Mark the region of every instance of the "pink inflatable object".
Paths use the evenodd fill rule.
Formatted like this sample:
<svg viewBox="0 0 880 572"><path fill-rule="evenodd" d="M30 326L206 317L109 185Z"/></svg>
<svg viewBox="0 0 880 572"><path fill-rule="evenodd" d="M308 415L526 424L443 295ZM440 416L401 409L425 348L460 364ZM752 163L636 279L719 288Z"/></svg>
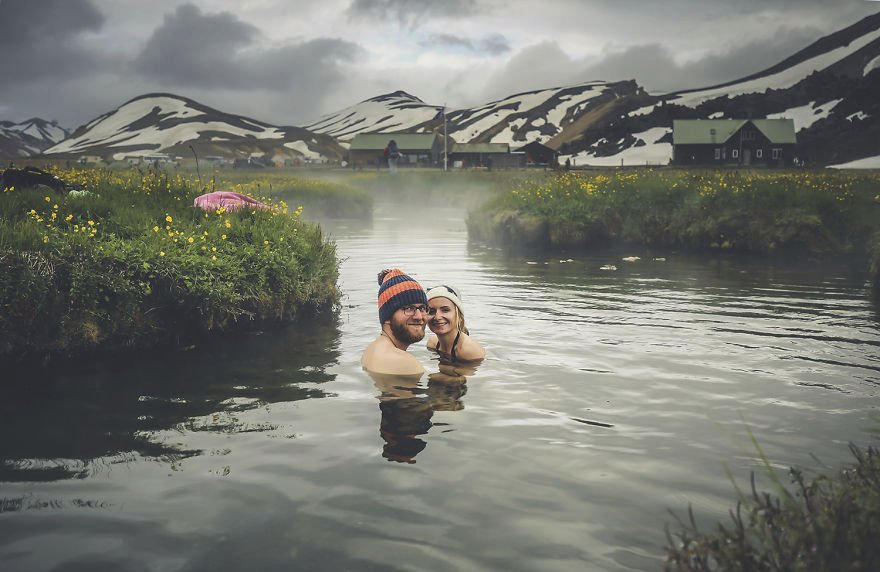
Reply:
<svg viewBox="0 0 880 572"><path fill-rule="evenodd" d="M193 206L200 208L206 211L213 211L222 207L229 212L240 208L254 208L264 210L268 210L272 208L248 196L234 192L217 191L198 196L194 200Z"/></svg>

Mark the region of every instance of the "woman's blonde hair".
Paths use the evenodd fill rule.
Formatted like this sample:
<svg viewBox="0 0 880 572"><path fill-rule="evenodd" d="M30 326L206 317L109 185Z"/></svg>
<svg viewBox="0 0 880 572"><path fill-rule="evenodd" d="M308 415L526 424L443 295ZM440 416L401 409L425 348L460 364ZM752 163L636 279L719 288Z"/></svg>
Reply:
<svg viewBox="0 0 880 572"><path fill-rule="evenodd" d="M465 324L465 320L464 318L462 309L456 306L457 314L457 322L458 330L462 332L467 335L469 335L469 332Z"/></svg>

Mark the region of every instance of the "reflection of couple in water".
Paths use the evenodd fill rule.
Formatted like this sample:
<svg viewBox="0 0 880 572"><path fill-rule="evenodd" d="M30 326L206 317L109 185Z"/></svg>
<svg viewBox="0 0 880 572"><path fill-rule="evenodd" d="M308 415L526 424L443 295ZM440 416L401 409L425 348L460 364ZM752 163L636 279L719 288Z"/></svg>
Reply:
<svg viewBox="0 0 880 572"><path fill-rule="evenodd" d="M386 442L384 457L407 463L427 444L416 435L425 434L431 426L430 420L434 410L454 411L463 408L460 399L466 391L466 376L474 374L476 365L485 357L484 349L470 337L464 321L460 291L444 285L424 290L419 283L398 269L380 271L378 304L381 333L364 351L361 362L380 390L381 433ZM426 326L434 333L427 342L428 349L439 354L438 371L429 374L427 388L420 384L425 371L420 361L406 350L424 338Z"/></svg>

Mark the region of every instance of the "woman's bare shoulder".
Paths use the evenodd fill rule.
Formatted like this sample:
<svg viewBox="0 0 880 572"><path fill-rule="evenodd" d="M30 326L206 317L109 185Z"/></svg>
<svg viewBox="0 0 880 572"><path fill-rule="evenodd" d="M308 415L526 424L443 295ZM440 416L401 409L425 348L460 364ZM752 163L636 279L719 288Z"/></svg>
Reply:
<svg viewBox="0 0 880 572"><path fill-rule="evenodd" d="M486 353L483 347L475 340L469 336L462 334L463 339L460 348L457 352L457 358L463 360L471 361L484 359L486 357Z"/></svg>

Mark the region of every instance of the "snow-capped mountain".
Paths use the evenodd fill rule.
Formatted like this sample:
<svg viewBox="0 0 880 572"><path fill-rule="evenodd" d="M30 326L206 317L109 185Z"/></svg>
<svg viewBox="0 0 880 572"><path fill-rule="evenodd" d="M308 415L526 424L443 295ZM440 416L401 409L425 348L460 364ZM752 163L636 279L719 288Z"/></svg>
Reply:
<svg viewBox="0 0 880 572"><path fill-rule="evenodd" d="M441 107L427 104L418 98L403 91L397 91L369 99L334 113L325 116L310 124L305 125L304 128L314 132L329 135L340 141L348 141L360 132L399 131L412 131L432 120Z"/></svg>
<svg viewBox="0 0 880 572"><path fill-rule="evenodd" d="M303 127L281 127L212 109L183 97L167 94L149 94L135 99L77 129L71 136L47 148L30 134L38 133L34 126L11 129L0 123L0 156L28 156L41 151L52 158L70 158L88 154L114 159L160 152L186 156L194 149L200 154L233 157L261 155L276 159L340 160L350 139L361 132L447 132L454 141L508 143L514 148L533 142L543 143L578 165L667 164L672 156L672 122L676 119L719 118L793 118L797 132L798 155L812 165L880 166L880 21L880 12L818 41L779 63L742 79L704 88L649 95L633 80L613 83L597 81L521 93L472 108L446 109L401 91L375 97L323 117Z"/></svg>
<svg viewBox="0 0 880 572"><path fill-rule="evenodd" d="M876 157L877 168L880 164L880 83L880 13L823 38L776 65L741 79L708 88L649 95L634 81L612 83L589 82L573 86L531 91L469 109L445 109L447 132L455 141L508 143L515 147L535 141L544 143L580 165L667 164L672 156L671 132L673 119L787 117L795 120L801 158L812 164L838 164L850 162ZM337 137L343 144L361 132L443 130L443 121L435 117L441 106L430 104L402 91L369 99L307 125L309 129Z"/></svg>
<svg viewBox="0 0 880 572"><path fill-rule="evenodd" d="M67 137L69 133L55 122L45 120L38 118L32 118L19 123L0 121L0 156L13 157L26 157L37 154Z"/></svg>
<svg viewBox="0 0 880 572"><path fill-rule="evenodd" d="M219 155L231 158L255 155L270 157L274 160L297 159L318 160L339 158L344 151L332 137L313 133L299 127L279 127L244 117L225 113L180 96L159 93L140 96L78 128L71 136L44 151L44 155L60 158L87 155L95 155L114 160L121 160L128 156L142 156L160 152L188 157L194 150L203 155Z"/></svg>
<svg viewBox="0 0 880 572"><path fill-rule="evenodd" d="M652 103L623 113L597 137L588 136L560 151L571 154L580 162L596 164L620 164L620 160L665 162L671 155L671 127L673 119L722 118L789 118L794 120L800 154L809 163L822 165L839 164L860 160L860 166L880 165L880 90L880 14L874 14L845 29L825 37L776 65L742 79L711 87L659 95Z"/></svg>
<svg viewBox="0 0 880 572"><path fill-rule="evenodd" d="M571 129L577 129L576 118L603 116L623 97L648 101L643 90L632 81L615 83L589 82L574 86L544 89L520 93L478 107L462 109L445 109L441 106L429 104L405 92L399 91L369 99L335 113L329 114L306 126L309 130L334 136L343 143L349 141L357 134L363 132L426 132L444 129L442 110L446 117L445 129L450 137L459 142L481 142L508 143L515 147L534 141L545 142L566 140Z"/></svg>

